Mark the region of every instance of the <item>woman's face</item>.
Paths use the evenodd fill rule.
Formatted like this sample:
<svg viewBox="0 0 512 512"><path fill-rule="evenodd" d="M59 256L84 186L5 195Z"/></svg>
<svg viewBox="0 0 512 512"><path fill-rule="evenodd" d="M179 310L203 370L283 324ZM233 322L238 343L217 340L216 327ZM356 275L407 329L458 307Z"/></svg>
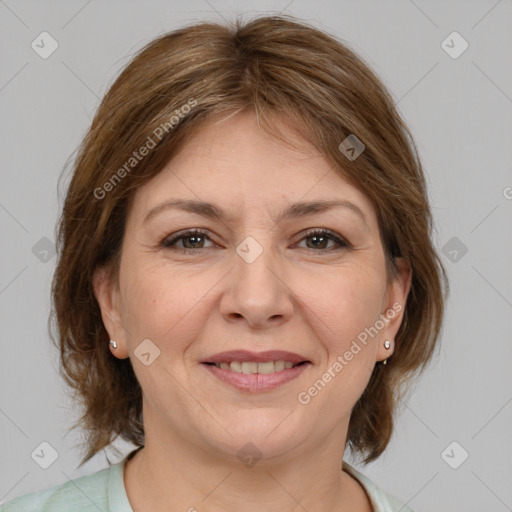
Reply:
<svg viewBox="0 0 512 512"><path fill-rule="evenodd" d="M386 281L385 260L374 207L362 192L345 182L317 152L304 141L301 152L284 145L259 130L255 116L247 111L203 128L157 176L136 191L127 220L122 249L118 285L96 274L95 287L107 330L119 347L112 353L119 358L129 357L143 391L145 433L162 441L180 438L219 456L240 456L253 450L265 457L291 457L331 441L343 448L351 410L367 384L376 362L390 356L394 348L384 349L384 340L393 340L400 324L410 281L408 266L401 266L401 279ZM329 208L292 206L326 201L342 203ZM301 140L287 130L293 141ZM166 202L184 202L173 207ZM185 233L197 229L202 233Z"/></svg>

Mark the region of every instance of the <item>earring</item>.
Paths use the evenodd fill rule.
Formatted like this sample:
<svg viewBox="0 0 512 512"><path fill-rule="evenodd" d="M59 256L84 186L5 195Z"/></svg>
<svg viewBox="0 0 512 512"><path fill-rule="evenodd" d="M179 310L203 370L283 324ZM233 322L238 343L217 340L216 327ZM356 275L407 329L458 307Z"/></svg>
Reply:
<svg viewBox="0 0 512 512"><path fill-rule="evenodd" d="M389 340L385 340L384 344L384 348L387 350L389 350L391 346L391 342ZM384 365L388 364L387 363L387 358L381 363Z"/></svg>
<svg viewBox="0 0 512 512"><path fill-rule="evenodd" d="M116 341L112 340L110 340L110 345L115 349L117 348L117 344Z"/></svg>

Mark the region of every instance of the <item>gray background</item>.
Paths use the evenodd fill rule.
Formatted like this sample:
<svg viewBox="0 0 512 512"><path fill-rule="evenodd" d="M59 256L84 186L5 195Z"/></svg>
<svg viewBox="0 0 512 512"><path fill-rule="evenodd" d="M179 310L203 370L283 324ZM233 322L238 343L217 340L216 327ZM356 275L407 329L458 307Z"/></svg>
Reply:
<svg viewBox="0 0 512 512"><path fill-rule="evenodd" d="M0 267L0 305L2 346L0 381L0 503L28 492L53 486L107 466L104 452L77 471L80 454L75 446L79 432L66 433L76 415L56 370L57 354L52 350L47 332L49 289L56 258L51 255L55 224L62 201L57 191L58 176L87 130L100 99L133 52L158 35L191 22L286 11L340 37L372 65L385 82L416 139L428 177L436 229L435 241L445 260L452 286L439 356L404 401L391 445L378 461L360 469L383 488L405 500L416 511L512 511L512 343L512 235L510 225L512 209L511 135L512 131L512 0L450 1L403 0L389 1L264 1L188 0L186 9L176 1L0 1L0 38L2 45L0 89L1 149L0 225L2 245ZM60 46L51 56L43 60L30 46L43 30L49 32ZM55 448L59 456L48 469L42 469L30 456L45 441ZM457 30L470 46L455 59L442 48L442 41ZM447 39L452 52L462 49L461 41ZM124 455L133 446L116 443Z"/></svg>

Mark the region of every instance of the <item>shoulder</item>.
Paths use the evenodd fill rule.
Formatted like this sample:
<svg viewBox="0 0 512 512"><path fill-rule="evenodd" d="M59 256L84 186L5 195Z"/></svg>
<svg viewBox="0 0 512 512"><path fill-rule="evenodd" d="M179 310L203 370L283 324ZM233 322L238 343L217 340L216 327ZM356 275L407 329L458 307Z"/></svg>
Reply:
<svg viewBox="0 0 512 512"><path fill-rule="evenodd" d="M79 510L85 512L98 512L98 510L109 510L109 494L110 480L118 475L121 466L118 464L92 474L83 476L51 488L26 494L0 505L0 512L68 512L72 510Z"/></svg>
<svg viewBox="0 0 512 512"><path fill-rule="evenodd" d="M344 461L343 462L343 469L359 481L367 493L369 497L375 512L414 512L407 505L378 487L368 478L353 467Z"/></svg>

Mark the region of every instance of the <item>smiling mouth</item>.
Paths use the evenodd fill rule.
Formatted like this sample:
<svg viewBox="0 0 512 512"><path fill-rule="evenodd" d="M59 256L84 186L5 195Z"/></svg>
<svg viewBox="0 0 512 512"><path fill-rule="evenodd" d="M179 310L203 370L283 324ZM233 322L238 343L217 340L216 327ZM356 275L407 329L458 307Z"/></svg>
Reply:
<svg viewBox="0 0 512 512"><path fill-rule="evenodd" d="M278 373L288 369L294 368L301 365L307 364L310 361L304 361L297 363L281 360L275 360L277 361L260 362L240 361L222 362L218 363L210 362L203 363L224 370L230 370L237 373L250 374L267 374Z"/></svg>

